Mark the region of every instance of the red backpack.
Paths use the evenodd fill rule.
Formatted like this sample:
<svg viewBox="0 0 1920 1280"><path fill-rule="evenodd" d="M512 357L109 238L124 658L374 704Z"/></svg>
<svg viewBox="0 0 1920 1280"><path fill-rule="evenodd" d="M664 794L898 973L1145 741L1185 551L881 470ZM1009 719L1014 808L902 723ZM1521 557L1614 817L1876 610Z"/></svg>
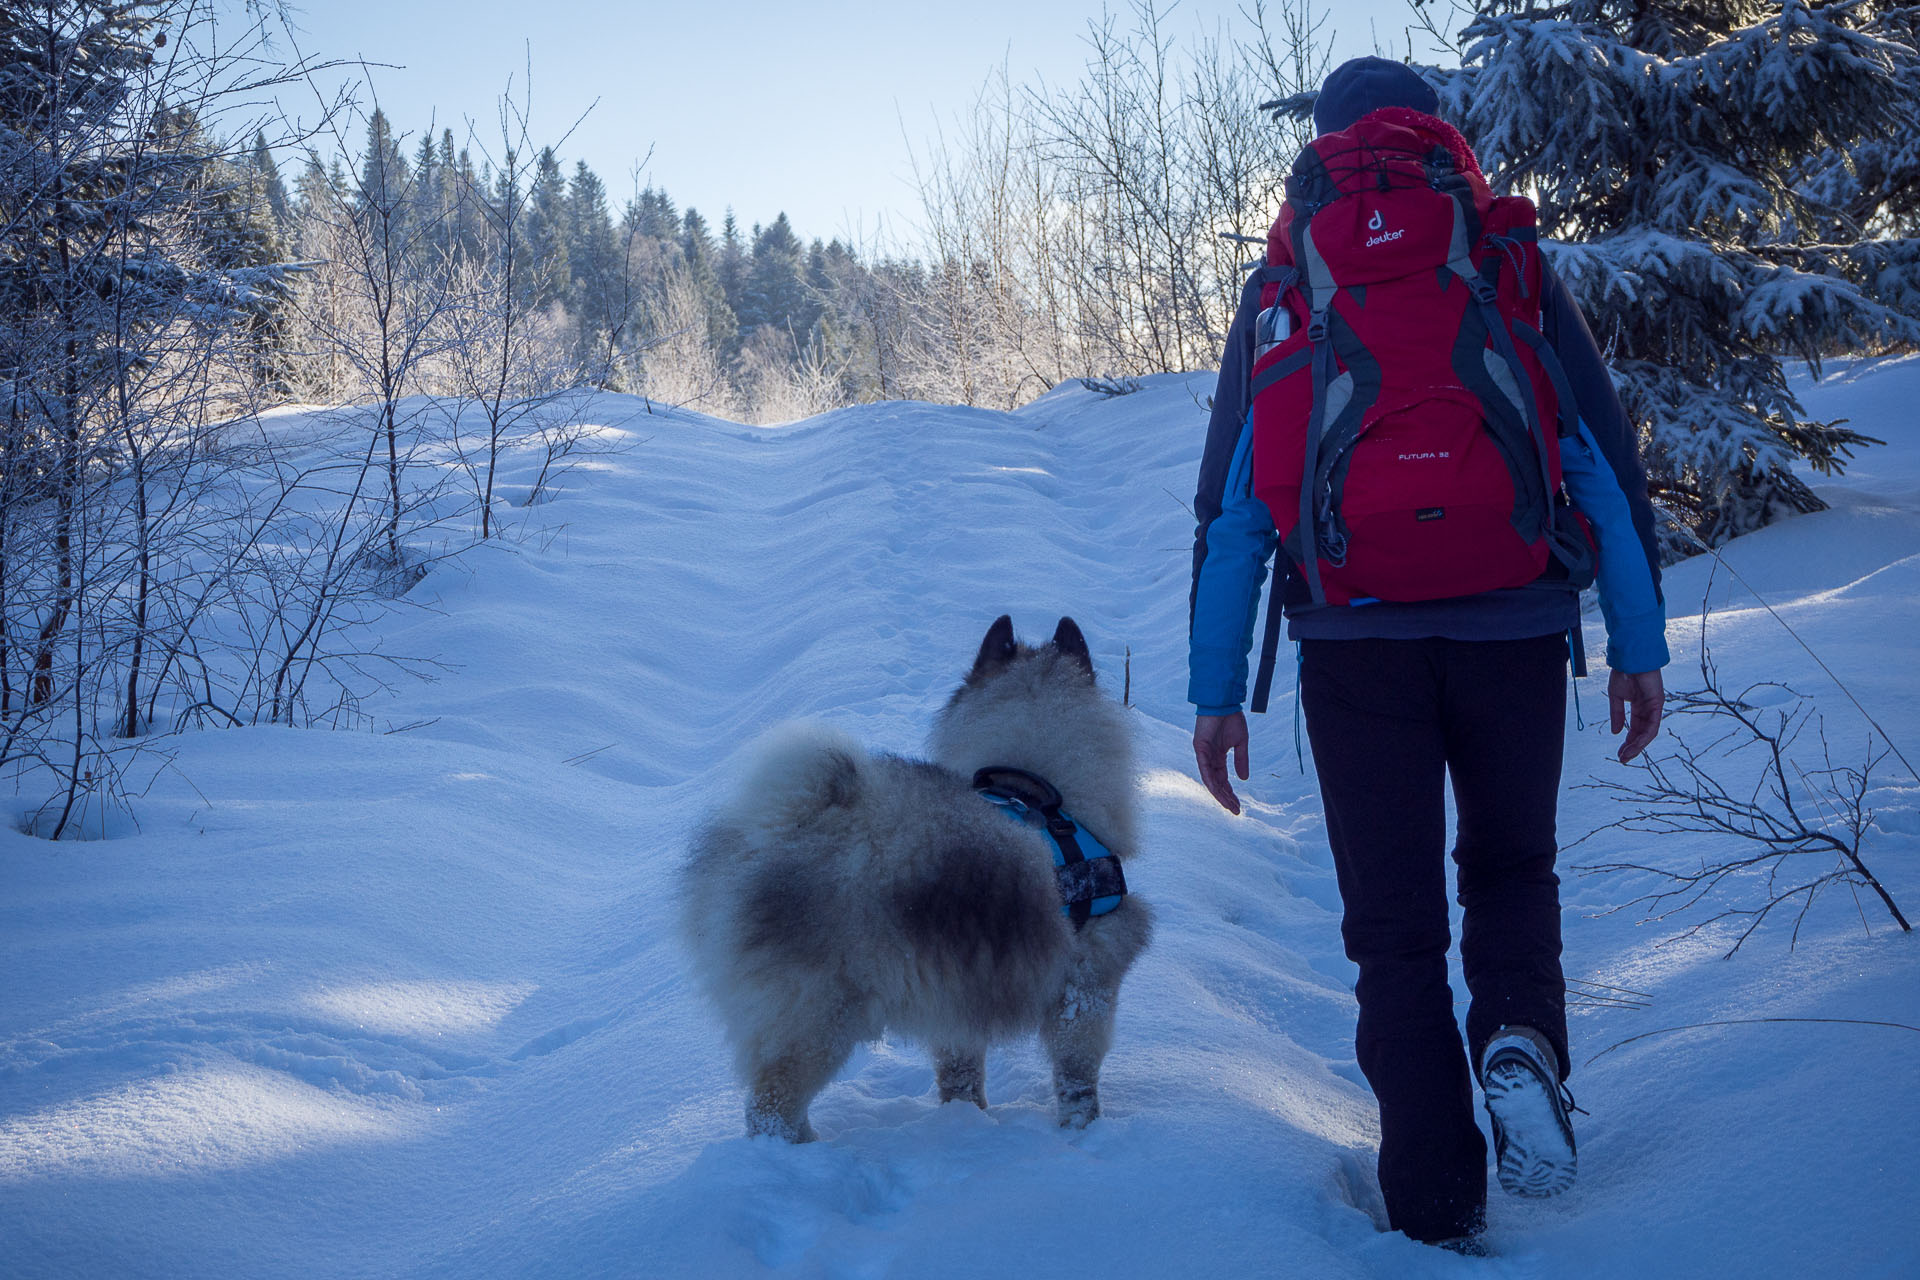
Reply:
<svg viewBox="0 0 1920 1280"><path fill-rule="evenodd" d="M1558 436L1573 434L1578 417L1564 373L1540 332L1542 270L1533 205L1522 197L1494 198L1463 139L1442 121L1404 108L1386 108L1311 143L1292 167L1285 206L1270 232L1252 364L1253 490L1270 508L1285 551L1306 577L1315 605L1439 599L1534 583L1557 555L1573 588L1591 577L1591 545L1562 496Z"/></svg>

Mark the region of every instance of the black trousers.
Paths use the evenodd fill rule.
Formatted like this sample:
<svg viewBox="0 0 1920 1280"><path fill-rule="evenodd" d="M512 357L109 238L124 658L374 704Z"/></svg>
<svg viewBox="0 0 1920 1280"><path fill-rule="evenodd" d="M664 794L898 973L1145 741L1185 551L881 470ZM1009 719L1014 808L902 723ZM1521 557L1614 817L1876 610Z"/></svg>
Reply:
<svg viewBox="0 0 1920 1280"><path fill-rule="evenodd" d="M1356 1055L1381 1107L1379 1178L1392 1227L1417 1239L1440 1240L1472 1232L1484 1222L1487 1146L1476 1124L1470 1063L1503 1024L1527 1025L1544 1034L1567 1063L1555 827L1564 733L1566 637L1557 634L1519 641L1385 640L1306 640L1301 657L1301 694L1344 908L1343 935L1347 955L1358 965ZM1446 970L1450 933L1447 899L1444 786L1450 778L1459 822L1453 852L1462 917L1461 964L1470 995L1464 1050Z"/></svg>

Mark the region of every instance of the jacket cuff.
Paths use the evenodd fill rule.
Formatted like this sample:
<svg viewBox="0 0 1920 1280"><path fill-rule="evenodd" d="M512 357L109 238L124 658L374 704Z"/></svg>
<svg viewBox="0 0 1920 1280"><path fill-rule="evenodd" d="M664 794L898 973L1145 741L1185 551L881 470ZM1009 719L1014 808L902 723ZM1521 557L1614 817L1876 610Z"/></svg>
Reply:
<svg viewBox="0 0 1920 1280"><path fill-rule="evenodd" d="M1606 657L1608 666L1617 671L1635 674L1660 669L1669 663L1670 656L1664 633L1665 619L1663 609L1654 610L1629 617L1614 619L1609 629Z"/></svg>
<svg viewBox="0 0 1920 1280"><path fill-rule="evenodd" d="M1197 707L1236 707L1245 699L1247 690L1246 650L1237 651L1198 644L1189 644L1189 679L1186 701Z"/></svg>

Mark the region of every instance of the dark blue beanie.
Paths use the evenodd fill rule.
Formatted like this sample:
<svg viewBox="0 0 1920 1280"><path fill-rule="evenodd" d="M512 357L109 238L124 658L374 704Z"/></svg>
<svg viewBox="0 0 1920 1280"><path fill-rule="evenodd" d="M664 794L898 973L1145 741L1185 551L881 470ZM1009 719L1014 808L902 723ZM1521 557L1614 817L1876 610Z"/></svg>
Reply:
<svg viewBox="0 0 1920 1280"><path fill-rule="evenodd" d="M1324 82L1313 109L1316 132L1323 135L1345 129L1370 112L1384 107L1399 106L1430 114L1437 112L1439 101L1435 90L1415 71L1404 64L1369 55L1347 61L1330 73Z"/></svg>

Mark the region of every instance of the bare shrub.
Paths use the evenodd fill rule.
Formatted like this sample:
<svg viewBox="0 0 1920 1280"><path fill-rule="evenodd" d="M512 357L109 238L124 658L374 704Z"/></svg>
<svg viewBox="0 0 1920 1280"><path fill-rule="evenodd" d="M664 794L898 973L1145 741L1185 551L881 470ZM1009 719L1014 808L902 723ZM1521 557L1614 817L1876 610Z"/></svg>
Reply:
<svg viewBox="0 0 1920 1280"><path fill-rule="evenodd" d="M1705 914L1680 934L1685 938L1724 921L1741 925L1728 954L1733 955L1773 914L1792 912L1791 944L1817 899L1833 887L1868 888L1904 932L1912 926L1864 858L1874 815L1867 801L1874 770L1886 759L1888 748L1870 733L1855 765L1836 765L1823 720L1811 701L1778 682L1759 682L1732 694L1723 687L1706 636L1706 612L1703 604L1698 690L1669 694L1666 711L1672 751L1643 759L1632 782L1599 781L1587 785L1625 806L1629 813L1576 842L1611 829L1655 837L1679 835L1709 838L1687 842L1685 864L1663 860L1606 860L1578 866L1584 874L1635 873L1653 876L1661 887L1632 898L1615 910L1644 909L1649 919L1663 920L1698 911ZM1703 843L1713 851L1694 857ZM1810 752L1813 768L1801 763Z"/></svg>

